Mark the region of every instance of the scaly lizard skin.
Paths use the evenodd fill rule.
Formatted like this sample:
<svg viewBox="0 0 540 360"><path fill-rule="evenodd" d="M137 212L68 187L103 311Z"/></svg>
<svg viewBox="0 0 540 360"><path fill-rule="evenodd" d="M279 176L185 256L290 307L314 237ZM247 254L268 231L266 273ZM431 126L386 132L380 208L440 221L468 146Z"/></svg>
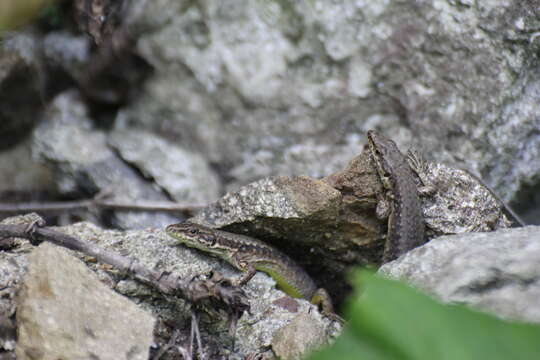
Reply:
<svg viewBox="0 0 540 360"><path fill-rule="evenodd" d="M169 225L166 229L166 233L181 243L218 257L226 261L239 270L245 272L238 282L238 286L248 282L255 274L257 270L267 273L276 281L279 288L292 297L304 298L321 307L323 312L328 315L333 315L333 307L328 293L322 288L318 289L314 282L305 271L286 255L261 241L247 236L212 229L196 224L187 222Z"/></svg>
<svg viewBox="0 0 540 360"><path fill-rule="evenodd" d="M389 213L383 214L377 208L378 216L383 217L388 216L388 228L383 257L383 263L393 260L412 249L424 243L424 223L417 185L412 171L405 157L399 150L396 144L391 140L370 129L367 133L370 155L375 165L380 179L386 192L386 201L390 202Z"/></svg>

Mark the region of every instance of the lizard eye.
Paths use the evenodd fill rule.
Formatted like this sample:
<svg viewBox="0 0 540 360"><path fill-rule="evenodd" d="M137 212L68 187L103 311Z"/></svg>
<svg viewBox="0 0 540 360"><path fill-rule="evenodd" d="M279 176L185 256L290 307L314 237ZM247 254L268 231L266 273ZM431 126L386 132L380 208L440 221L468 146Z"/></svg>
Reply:
<svg viewBox="0 0 540 360"><path fill-rule="evenodd" d="M197 234L198 233L198 229L194 228L193 227L190 231L191 234Z"/></svg>
<svg viewBox="0 0 540 360"><path fill-rule="evenodd" d="M209 247L213 247L216 243L216 237L214 236L209 235L205 235L200 239Z"/></svg>

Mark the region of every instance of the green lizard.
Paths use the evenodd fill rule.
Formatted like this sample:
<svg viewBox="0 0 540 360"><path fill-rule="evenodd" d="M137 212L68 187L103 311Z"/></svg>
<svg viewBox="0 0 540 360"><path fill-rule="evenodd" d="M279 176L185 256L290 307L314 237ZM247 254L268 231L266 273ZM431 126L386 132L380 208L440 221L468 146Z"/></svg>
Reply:
<svg viewBox="0 0 540 360"><path fill-rule="evenodd" d="M255 274L257 270L264 272L272 277L276 282L278 287L292 297L307 299L316 305L321 307L323 313L335 319L340 319L333 311L332 303L326 290L319 288L304 270L285 254L261 241L247 236L212 229L201 225L185 222L169 225L166 229L166 233L183 244L213 255L226 261L234 267L246 273L237 281L237 285L242 285L248 282Z"/></svg>

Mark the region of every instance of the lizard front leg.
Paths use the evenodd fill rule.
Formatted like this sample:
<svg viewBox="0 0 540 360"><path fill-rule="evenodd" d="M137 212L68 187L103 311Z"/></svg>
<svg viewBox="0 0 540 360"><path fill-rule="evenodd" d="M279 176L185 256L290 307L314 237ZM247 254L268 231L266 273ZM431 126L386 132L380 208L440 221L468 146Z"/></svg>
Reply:
<svg viewBox="0 0 540 360"><path fill-rule="evenodd" d="M238 269L243 272L242 276L234 282L236 286L241 286L245 285L248 281L252 279L256 272L256 270L252 263L243 258L238 251L231 257L231 264Z"/></svg>

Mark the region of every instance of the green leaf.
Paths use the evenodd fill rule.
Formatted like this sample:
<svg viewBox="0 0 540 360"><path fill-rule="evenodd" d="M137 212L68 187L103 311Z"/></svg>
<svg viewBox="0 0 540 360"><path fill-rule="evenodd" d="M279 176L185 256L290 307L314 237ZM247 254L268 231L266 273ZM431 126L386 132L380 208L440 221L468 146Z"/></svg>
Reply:
<svg viewBox="0 0 540 360"><path fill-rule="evenodd" d="M350 319L344 332L332 347L325 349L310 358L315 360L358 359L380 360L393 359L430 360L505 359L540 359L540 326L504 321L487 314L481 313L462 306L442 304L402 283L382 278L367 271L357 271L352 278L356 293L347 305L346 318Z"/></svg>
<svg viewBox="0 0 540 360"><path fill-rule="evenodd" d="M38 16L41 10L56 0L0 0L0 34L4 31L14 29L31 21Z"/></svg>

